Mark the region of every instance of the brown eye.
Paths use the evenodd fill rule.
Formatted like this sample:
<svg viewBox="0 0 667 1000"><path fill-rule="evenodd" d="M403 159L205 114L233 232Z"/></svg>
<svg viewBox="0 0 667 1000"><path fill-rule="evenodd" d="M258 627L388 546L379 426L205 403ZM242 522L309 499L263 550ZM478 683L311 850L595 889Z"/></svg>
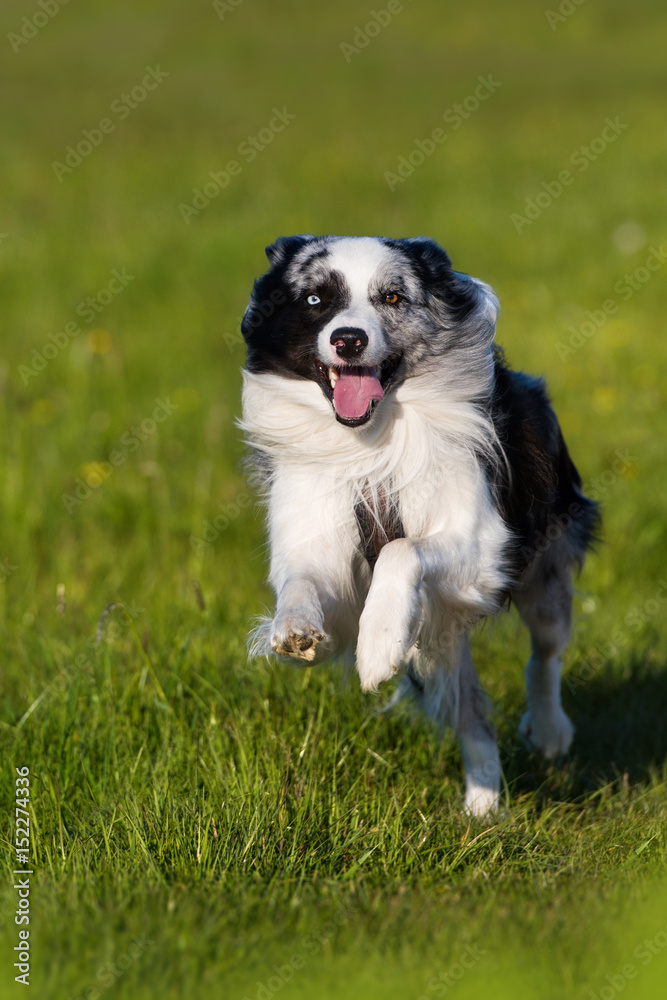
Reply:
<svg viewBox="0 0 667 1000"><path fill-rule="evenodd" d="M387 292L384 297L386 304L396 305L399 301L399 295L394 292Z"/></svg>

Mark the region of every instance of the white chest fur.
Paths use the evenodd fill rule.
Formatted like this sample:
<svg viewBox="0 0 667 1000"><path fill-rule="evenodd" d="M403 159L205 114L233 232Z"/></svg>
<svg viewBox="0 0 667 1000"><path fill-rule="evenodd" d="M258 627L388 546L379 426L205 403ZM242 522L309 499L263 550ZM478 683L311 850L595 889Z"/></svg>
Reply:
<svg viewBox="0 0 667 1000"><path fill-rule="evenodd" d="M242 427L250 444L269 456L273 472L269 496L269 529L271 549L271 581L277 592L293 572L315 572L327 591L340 589L339 600L350 591L351 564L361 545L354 509L361 500L384 493L395 498L407 539L439 538L452 554L457 570L457 585L491 593L503 587L502 552L508 541L508 531L494 505L479 455L487 451L494 439L491 424L472 403L449 398L413 378L383 401L370 424L354 430L337 423L327 400L314 382L245 372Z"/></svg>

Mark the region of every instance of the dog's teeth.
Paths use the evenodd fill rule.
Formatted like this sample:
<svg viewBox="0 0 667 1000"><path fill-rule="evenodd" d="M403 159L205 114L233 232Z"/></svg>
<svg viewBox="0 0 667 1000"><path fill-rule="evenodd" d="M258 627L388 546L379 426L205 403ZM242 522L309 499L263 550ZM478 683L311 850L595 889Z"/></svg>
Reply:
<svg viewBox="0 0 667 1000"><path fill-rule="evenodd" d="M334 389L337 381L339 377L339 373L333 368L331 368L329 374L331 388Z"/></svg>

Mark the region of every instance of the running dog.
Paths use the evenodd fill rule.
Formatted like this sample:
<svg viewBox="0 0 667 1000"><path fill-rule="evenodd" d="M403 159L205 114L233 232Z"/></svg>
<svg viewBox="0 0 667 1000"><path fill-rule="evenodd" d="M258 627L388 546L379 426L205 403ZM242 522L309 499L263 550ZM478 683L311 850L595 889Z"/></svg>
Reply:
<svg viewBox="0 0 667 1000"><path fill-rule="evenodd" d="M481 817L498 807L500 764L496 742L470 652L468 629L513 601L531 633L532 652L526 668L527 710L519 726L523 738L550 760L568 752L574 729L559 700L562 657L571 632L572 572L581 566L598 527L597 504L585 497L542 381L510 369L494 340L499 304L490 286L453 269L448 254L432 240L299 236L279 239L266 251L271 267L255 284L241 327L247 346L241 425L250 446L255 475L267 496L271 583L278 599L274 618L259 621L250 648L309 666L330 658L355 662L362 689L369 692L402 671L399 695L412 694L428 717L458 732L465 769L467 810Z"/></svg>

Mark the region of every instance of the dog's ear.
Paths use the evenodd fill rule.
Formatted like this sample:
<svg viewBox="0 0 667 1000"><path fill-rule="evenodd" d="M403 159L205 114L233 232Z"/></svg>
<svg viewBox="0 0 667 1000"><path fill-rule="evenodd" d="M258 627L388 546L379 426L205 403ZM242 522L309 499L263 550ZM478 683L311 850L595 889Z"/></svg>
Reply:
<svg viewBox="0 0 667 1000"><path fill-rule="evenodd" d="M265 252L268 259L272 266L276 265L283 262L288 258L294 255L297 251L310 242L317 238L312 235L304 235L306 234L287 237L280 237L272 244L265 248Z"/></svg>
<svg viewBox="0 0 667 1000"><path fill-rule="evenodd" d="M457 322L462 322L474 313L486 320L494 329L499 310L499 304L494 292L488 285L464 273L454 270L449 255L436 241L427 237L417 237L398 241L428 289L434 296L446 305L449 312Z"/></svg>
<svg viewBox="0 0 667 1000"><path fill-rule="evenodd" d="M451 259L445 250L434 240L428 237L415 237L398 241L409 257L420 267L428 270L430 279L435 278L444 271L452 271Z"/></svg>

